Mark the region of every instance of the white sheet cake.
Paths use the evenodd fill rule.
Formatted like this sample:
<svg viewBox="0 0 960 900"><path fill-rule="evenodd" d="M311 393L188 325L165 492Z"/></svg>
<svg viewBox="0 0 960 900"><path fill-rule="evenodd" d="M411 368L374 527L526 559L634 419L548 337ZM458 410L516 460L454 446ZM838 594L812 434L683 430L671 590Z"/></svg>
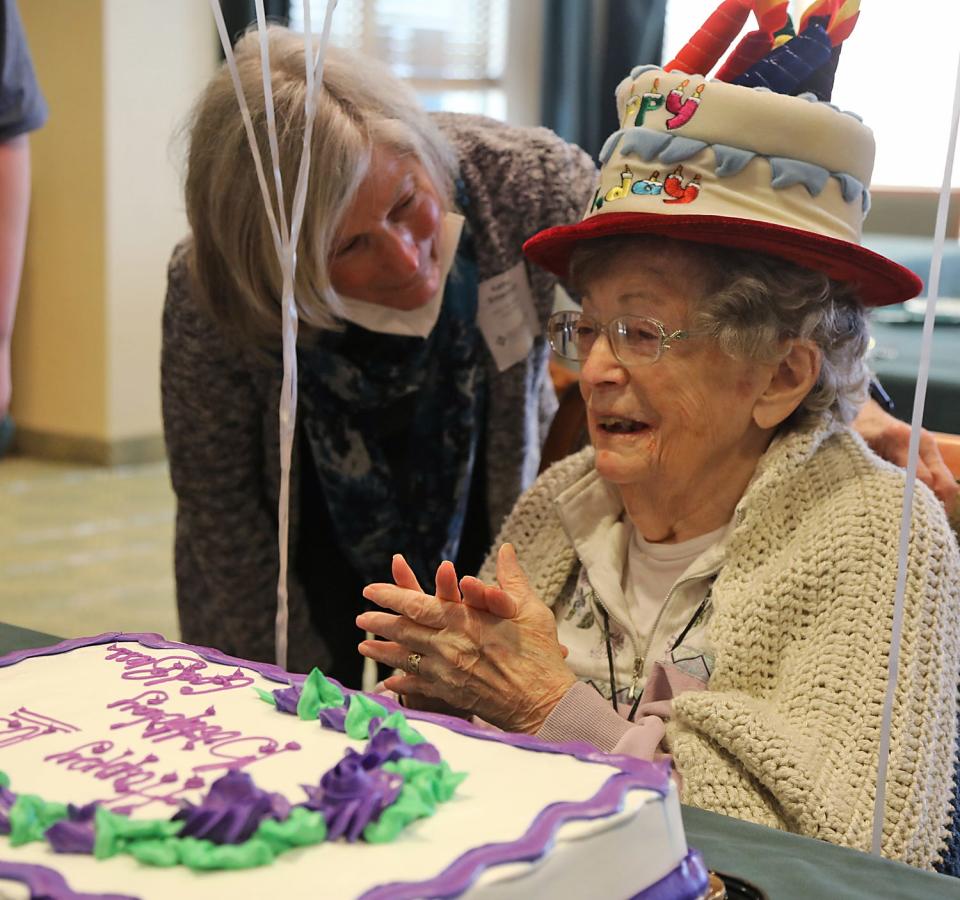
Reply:
<svg viewBox="0 0 960 900"><path fill-rule="evenodd" d="M467 774L449 801L438 804L434 815L414 820L390 843L327 841L289 850L261 867L197 872L183 864L165 867L148 864L124 852L101 860L88 853L57 853L44 837L13 847L10 835L0 838L0 896L95 894L154 898L263 897L279 891L286 897L632 897L699 897L707 878L698 855L686 847L676 790L664 769L641 761L596 753L585 745L557 747L529 738L476 727L460 720L403 710L411 726L436 749L452 771ZM0 660L0 769L10 780L0 800L0 826L23 817L24 794L78 807L96 800L102 808L138 820L168 820L186 803L199 804L214 782L228 773L246 773L260 790L278 793L295 806L308 799L305 790L342 759L348 746L362 752L367 744L315 721L284 714L257 696L304 682L270 665L243 662L211 650L170 642L155 635L110 634L67 641L51 648L15 652ZM396 705L376 697L390 713Z"/></svg>

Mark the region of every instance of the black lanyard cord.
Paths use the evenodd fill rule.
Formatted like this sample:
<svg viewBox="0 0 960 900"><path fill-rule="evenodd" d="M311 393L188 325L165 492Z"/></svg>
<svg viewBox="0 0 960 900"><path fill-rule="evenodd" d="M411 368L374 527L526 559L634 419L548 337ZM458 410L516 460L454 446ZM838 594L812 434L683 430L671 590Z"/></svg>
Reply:
<svg viewBox="0 0 960 900"><path fill-rule="evenodd" d="M712 576L705 597L699 605L691 618L671 647L671 652L681 645L689 632L698 622L707 610L711 602L713 586L716 576Z"/></svg>
<svg viewBox="0 0 960 900"><path fill-rule="evenodd" d="M603 605L598 603L603 618L604 628L604 634L608 663L611 691L611 697L614 711L618 713L618 705L613 656L609 625L609 616L607 611Z"/></svg>

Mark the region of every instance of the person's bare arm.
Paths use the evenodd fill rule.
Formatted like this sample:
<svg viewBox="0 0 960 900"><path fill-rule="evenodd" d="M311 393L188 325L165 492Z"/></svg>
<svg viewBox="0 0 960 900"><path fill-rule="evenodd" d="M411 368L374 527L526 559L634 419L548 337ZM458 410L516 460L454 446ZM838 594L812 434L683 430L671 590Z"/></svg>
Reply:
<svg viewBox="0 0 960 900"><path fill-rule="evenodd" d="M875 453L887 460L902 467L906 467L911 429L910 425L893 417L871 399L862 408L853 425ZM934 491L949 512L953 509L960 494L960 487L947 466L932 434L924 429L920 439L917 477Z"/></svg>
<svg viewBox="0 0 960 900"><path fill-rule="evenodd" d="M0 420L7 413L12 392L10 355L13 327L19 290L26 236L30 191L30 168L29 143L26 134L0 143Z"/></svg>

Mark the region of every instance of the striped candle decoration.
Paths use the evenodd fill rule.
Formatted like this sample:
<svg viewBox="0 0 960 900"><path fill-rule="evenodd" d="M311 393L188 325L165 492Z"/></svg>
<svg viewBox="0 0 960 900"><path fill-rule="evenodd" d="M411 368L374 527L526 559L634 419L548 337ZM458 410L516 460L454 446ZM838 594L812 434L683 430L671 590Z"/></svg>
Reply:
<svg viewBox="0 0 960 900"><path fill-rule="evenodd" d="M716 64L743 27L750 13L752 4L747 0L724 0L682 48L674 59L663 68L667 72L680 71L690 74L706 75Z"/></svg>
<svg viewBox="0 0 960 900"><path fill-rule="evenodd" d="M775 34L783 28L788 20L788 0L756 0L753 5L753 10L757 20L758 28L744 36L716 75L719 80L734 83L737 78L764 58L774 47Z"/></svg>
<svg viewBox="0 0 960 900"><path fill-rule="evenodd" d="M774 49L731 83L748 87L765 87L777 93L789 95L798 93L798 87L815 72L830 61L833 49L826 27L828 19L813 16L796 37Z"/></svg>

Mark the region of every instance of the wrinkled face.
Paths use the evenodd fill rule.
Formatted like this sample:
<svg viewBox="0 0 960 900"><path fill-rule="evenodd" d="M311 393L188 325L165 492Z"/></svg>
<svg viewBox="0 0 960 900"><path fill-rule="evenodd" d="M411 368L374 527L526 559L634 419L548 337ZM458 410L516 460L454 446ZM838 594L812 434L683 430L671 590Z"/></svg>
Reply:
<svg viewBox="0 0 960 900"><path fill-rule="evenodd" d="M334 242L330 265L331 282L337 292L349 297L400 310L414 310L428 302L439 287L438 241L442 219L441 200L426 171L415 155L378 147L373 152L369 170L343 220Z"/></svg>
<svg viewBox="0 0 960 900"><path fill-rule="evenodd" d="M600 335L581 365L580 386L587 406L589 433L596 452L596 468L603 478L624 488L655 488L672 496L708 490L712 481L726 473L752 472L758 458L758 428L752 418L754 405L769 380L769 369L756 363L731 359L707 336L676 341L653 363L624 366L613 354L608 339ZM695 249L654 248L625 250L586 282L583 299L583 313L604 324L626 314L647 316L662 322L667 332L691 328L696 301L705 293L706 280Z"/></svg>

